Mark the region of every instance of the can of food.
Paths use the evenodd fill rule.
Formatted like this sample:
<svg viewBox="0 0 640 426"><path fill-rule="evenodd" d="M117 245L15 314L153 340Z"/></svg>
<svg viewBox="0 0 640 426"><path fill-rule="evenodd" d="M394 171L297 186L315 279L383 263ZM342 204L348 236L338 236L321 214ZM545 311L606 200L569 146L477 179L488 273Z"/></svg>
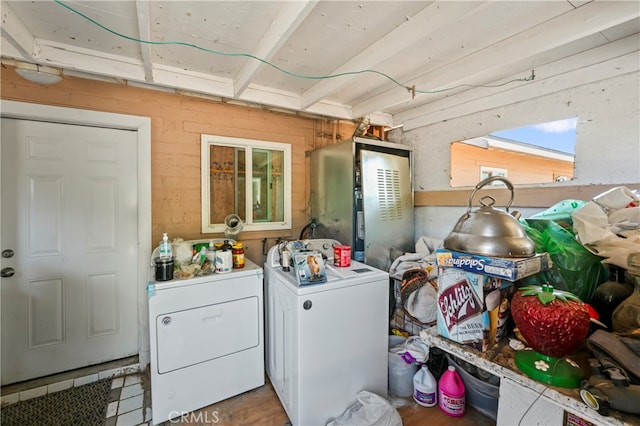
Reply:
<svg viewBox="0 0 640 426"><path fill-rule="evenodd" d="M334 245L334 265L337 267L349 267L351 258L351 247L347 245Z"/></svg>

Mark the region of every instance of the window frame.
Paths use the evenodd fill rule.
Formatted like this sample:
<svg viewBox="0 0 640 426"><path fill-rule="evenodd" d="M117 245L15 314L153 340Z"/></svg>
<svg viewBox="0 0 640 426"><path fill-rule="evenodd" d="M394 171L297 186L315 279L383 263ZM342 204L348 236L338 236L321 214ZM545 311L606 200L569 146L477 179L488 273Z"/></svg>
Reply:
<svg viewBox="0 0 640 426"><path fill-rule="evenodd" d="M244 223L243 232L256 231L287 230L291 229L292 220L291 197L291 144L251 139L239 138L207 134L201 134L201 233L217 233L224 232L226 228L225 223L210 223L211 212L210 187L210 146L214 145L245 149L245 163L251 166L253 149L263 149L283 152L284 156L283 173L283 188L284 194L283 205L284 220L273 222L253 222L251 203L253 199L253 168L247 165L245 173L245 211L248 217L242 218Z"/></svg>
<svg viewBox="0 0 640 426"><path fill-rule="evenodd" d="M481 181L490 177L497 176L508 178L508 169L501 168L489 166L480 165L479 175L480 181ZM490 183L490 185L503 185L500 181ZM488 173L488 176L483 176Z"/></svg>

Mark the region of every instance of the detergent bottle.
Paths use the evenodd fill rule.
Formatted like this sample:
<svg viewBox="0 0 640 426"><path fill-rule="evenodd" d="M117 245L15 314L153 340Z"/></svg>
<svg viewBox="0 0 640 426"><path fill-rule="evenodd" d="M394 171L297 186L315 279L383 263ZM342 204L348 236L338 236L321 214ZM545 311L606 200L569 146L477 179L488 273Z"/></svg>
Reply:
<svg viewBox="0 0 640 426"><path fill-rule="evenodd" d="M414 387L413 398L418 404L427 407L434 407L437 403L437 383L435 378L426 365L423 365L414 376L413 381Z"/></svg>
<svg viewBox="0 0 640 426"><path fill-rule="evenodd" d="M438 401L440 409L446 414L455 417L463 416L465 412L465 389L464 384L460 376L456 371L454 366L450 366L442 375L438 383Z"/></svg>

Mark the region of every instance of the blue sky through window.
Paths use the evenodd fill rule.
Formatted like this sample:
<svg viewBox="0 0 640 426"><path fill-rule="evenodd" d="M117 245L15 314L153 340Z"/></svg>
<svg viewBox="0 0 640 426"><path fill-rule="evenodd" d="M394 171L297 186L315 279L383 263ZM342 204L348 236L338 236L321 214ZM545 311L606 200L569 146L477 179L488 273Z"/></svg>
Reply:
<svg viewBox="0 0 640 426"><path fill-rule="evenodd" d="M575 154L576 131L577 117L573 117L566 119L533 125L504 131L492 133L493 136L509 139L559 151L571 154Z"/></svg>

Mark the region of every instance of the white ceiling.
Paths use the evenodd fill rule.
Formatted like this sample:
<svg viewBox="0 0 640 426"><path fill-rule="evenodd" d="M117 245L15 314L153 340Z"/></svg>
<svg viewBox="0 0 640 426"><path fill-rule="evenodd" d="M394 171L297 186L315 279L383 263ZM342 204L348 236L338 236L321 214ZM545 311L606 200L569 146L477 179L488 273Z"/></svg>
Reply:
<svg viewBox="0 0 640 426"><path fill-rule="evenodd" d="M368 115L375 124L424 126L426 114L431 120L444 119L438 112L497 96L508 97L510 92L527 88L530 97L566 81L597 80L638 69L640 2L634 1L356 1L162 1L158 0L114 1L2 1L2 57L59 67L68 75L104 76L119 82L157 86L184 93L205 95L226 101L234 101L337 118L354 119Z"/></svg>

